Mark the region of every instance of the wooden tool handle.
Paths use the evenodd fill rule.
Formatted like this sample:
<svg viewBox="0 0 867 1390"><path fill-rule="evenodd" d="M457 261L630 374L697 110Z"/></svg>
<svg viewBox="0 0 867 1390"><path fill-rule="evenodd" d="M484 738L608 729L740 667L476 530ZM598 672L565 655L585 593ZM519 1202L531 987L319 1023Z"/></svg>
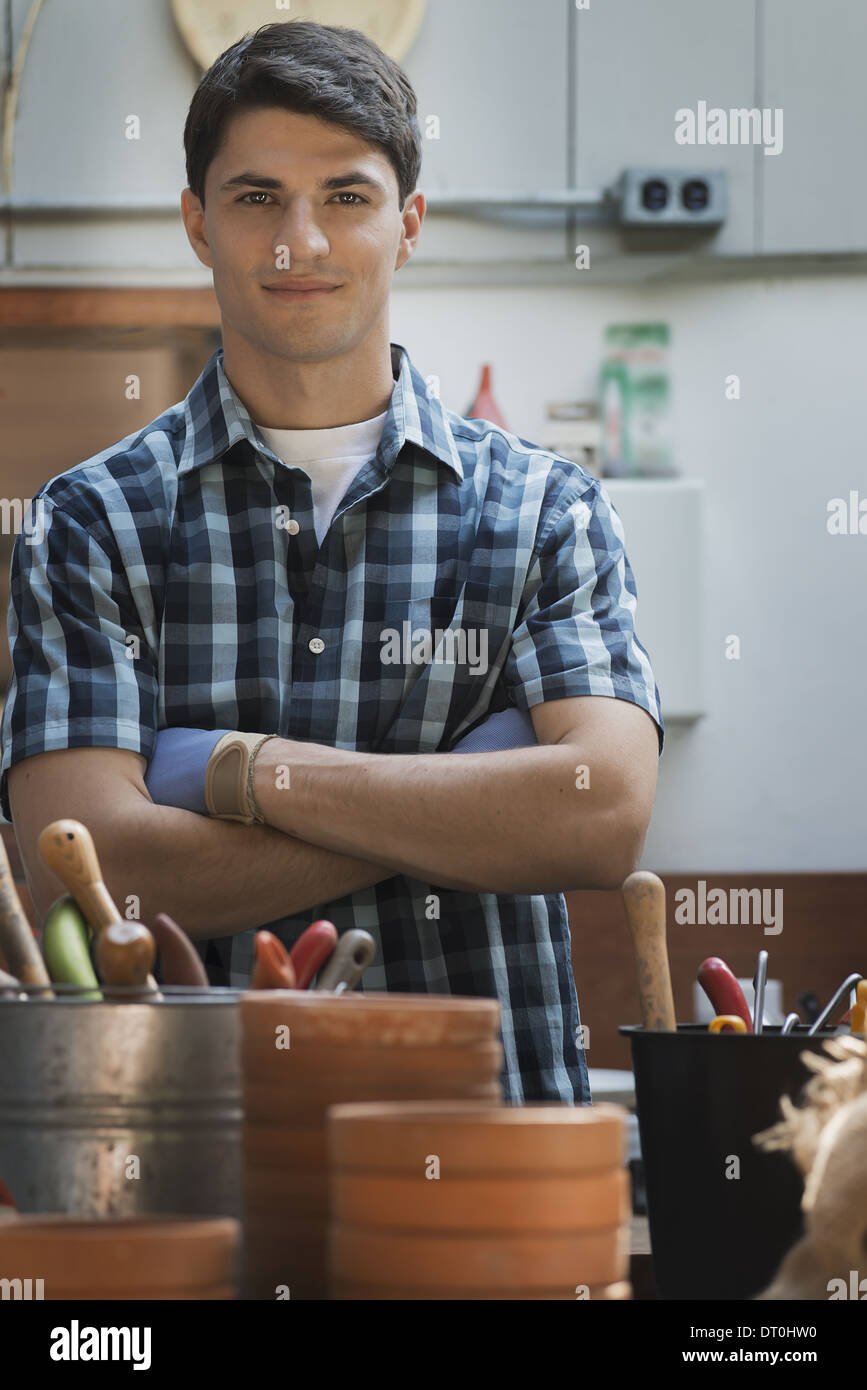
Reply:
<svg viewBox="0 0 867 1390"><path fill-rule="evenodd" d="M120 921L121 916L104 883L94 844L89 831L82 823L72 819L63 819L51 823L43 829L37 842L38 851L43 860L56 875L75 899L96 936L109 924Z"/></svg>
<svg viewBox="0 0 867 1390"><path fill-rule="evenodd" d="M144 991L155 984L150 973L155 957L155 940L148 928L139 922L127 921L116 921L106 926L96 939L94 949L97 967L101 981L106 988L106 997L111 998L111 987L141 986ZM132 998L125 993L121 998Z"/></svg>
<svg viewBox="0 0 867 1390"><path fill-rule="evenodd" d="M37 943L15 887L5 847L0 836L0 946L10 973L23 984L50 985L50 978ZM53 991L40 992L36 997L53 998Z"/></svg>
<svg viewBox="0 0 867 1390"><path fill-rule="evenodd" d="M664 883L655 875L646 871L636 871L624 881L621 890L635 954L642 1024L646 1030L663 1031L676 1031L676 1021L666 943L666 912Z"/></svg>

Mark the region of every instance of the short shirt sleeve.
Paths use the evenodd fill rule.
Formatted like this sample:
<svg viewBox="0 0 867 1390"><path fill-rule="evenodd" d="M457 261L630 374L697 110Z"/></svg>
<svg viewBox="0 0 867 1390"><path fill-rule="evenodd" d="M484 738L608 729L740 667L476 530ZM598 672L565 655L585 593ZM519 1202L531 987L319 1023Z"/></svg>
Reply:
<svg viewBox="0 0 867 1390"><path fill-rule="evenodd" d="M664 744L664 728L658 691L648 655L635 634L636 586L626 553L622 522L604 491L597 482L557 513L542 534L528 572L517 624L503 676L517 706L523 710L550 700L589 695L626 699L646 710L657 726L660 755Z"/></svg>
<svg viewBox="0 0 867 1390"><path fill-rule="evenodd" d="M7 620L13 670L0 725L0 810L11 821L7 784L9 767L30 756L67 747L99 746L133 750L150 759L155 744L158 715L157 656L146 647L127 578L117 554L113 557L84 525L56 507L49 496L36 496L42 506L42 521L16 536L10 572L10 596Z"/></svg>

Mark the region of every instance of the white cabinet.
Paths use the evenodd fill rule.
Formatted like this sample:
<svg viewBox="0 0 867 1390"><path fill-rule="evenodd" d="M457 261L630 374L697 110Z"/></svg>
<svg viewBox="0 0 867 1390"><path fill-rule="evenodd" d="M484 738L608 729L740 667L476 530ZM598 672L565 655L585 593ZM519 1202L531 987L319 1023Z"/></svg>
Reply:
<svg viewBox="0 0 867 1390"><path fill-rule="evenodd" d="M14 168L11 195L15 203L165 204L178 210L162 217L134 216L127 219L83 217L16 219L14 234L15 267L199 266L180 222L180 192L186 183L182 139L184 120L199 74L176 31L168 4L127 0L46 0L37 16L23 66L14 134ZM32 0L11 0L12 53L17 52ZM140 139L127 139L128 117L138 117Z"/></svg>
<svg viewBox="0 0 867 1390"><path fill-rule="evenodd" d="M654 229L631 236L628 249L620 232L587 227L581 239L597 252L596 263L633 251L672 259L698 250L705 255L751 254L754 250L753 147L746 145L677 144L675 112L685 107L697 112L700 100L709 108L753 107L755 92L755 0L728 0L724 6L695 0L666 0L662 5L640 0L591 0L590 8L576 12L574 63L576 89L575 184L580 189L610 185L625 166L724 169L728 177L730 210L726 223L708 239L697 243L692 233L675 246L667 232L661 235Z"/></svg>
<svg viewBox="0 0 867 1390"><path fill-rule="evenodd" d="M606 479L600 480L622 522L625 535L625 547L637 588L636 631L639 640L648 652L660 692L663 721L694 720L704 712L701 671L702 661L703 603L702 546L703 484L698 480Z"/></svg>
<svg viewBox="0 0 867 1390"><path fill-rule="evenodd" d="M424 149L419 187L433 199L438 194L474 194L480 189L506 193L563 190L567 183L569 0L542 0L531 7L511 0L495 4L482 0L431 0L420 33L403 64L417 94ZM497 260L565 263L566 243L562 213L545 225L478 217L433 214L426 220L412 266L436 262L467 262L483 266Z"/></svg>
<svg viewBox="0 0 867 1390"><path fill-rule="evenodd" d="M867 252L867 180L864 166L867 136L867 5L858 0L763 0L761 106L783 110L783 151L778 155L759 157L758 181L761 192L760 251L767 254Z"/></svg>

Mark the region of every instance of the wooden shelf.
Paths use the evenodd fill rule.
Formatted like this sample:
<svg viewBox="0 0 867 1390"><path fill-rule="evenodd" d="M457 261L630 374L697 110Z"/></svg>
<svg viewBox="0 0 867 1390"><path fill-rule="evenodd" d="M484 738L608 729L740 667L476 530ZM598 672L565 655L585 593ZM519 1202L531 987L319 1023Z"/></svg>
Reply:
<svg viewBox="0 0 867 1390"><path fill-rule="evenodd" d="M0 288L0 329L20 328L83 329L99 328L144 329L220 329L220 316L217 301L212 288L183 289L179 288L148 289L119 287L103 288L82 287L78 288L8 288Z"/></svg>

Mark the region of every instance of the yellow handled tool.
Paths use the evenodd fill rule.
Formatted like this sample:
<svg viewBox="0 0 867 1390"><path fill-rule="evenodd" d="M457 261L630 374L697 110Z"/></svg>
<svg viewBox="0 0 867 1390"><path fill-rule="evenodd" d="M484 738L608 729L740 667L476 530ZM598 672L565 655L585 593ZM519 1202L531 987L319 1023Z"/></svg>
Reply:
<svg viewBox="0 0 867 1390"><path fill-rule="evenodd" d="M730 1032L743 1034L747 1033L746 1023L740 1016L732 1014L730 1015L717 1015L711 1022L708 1029L709 1033L717 1033Z"/></svg>

